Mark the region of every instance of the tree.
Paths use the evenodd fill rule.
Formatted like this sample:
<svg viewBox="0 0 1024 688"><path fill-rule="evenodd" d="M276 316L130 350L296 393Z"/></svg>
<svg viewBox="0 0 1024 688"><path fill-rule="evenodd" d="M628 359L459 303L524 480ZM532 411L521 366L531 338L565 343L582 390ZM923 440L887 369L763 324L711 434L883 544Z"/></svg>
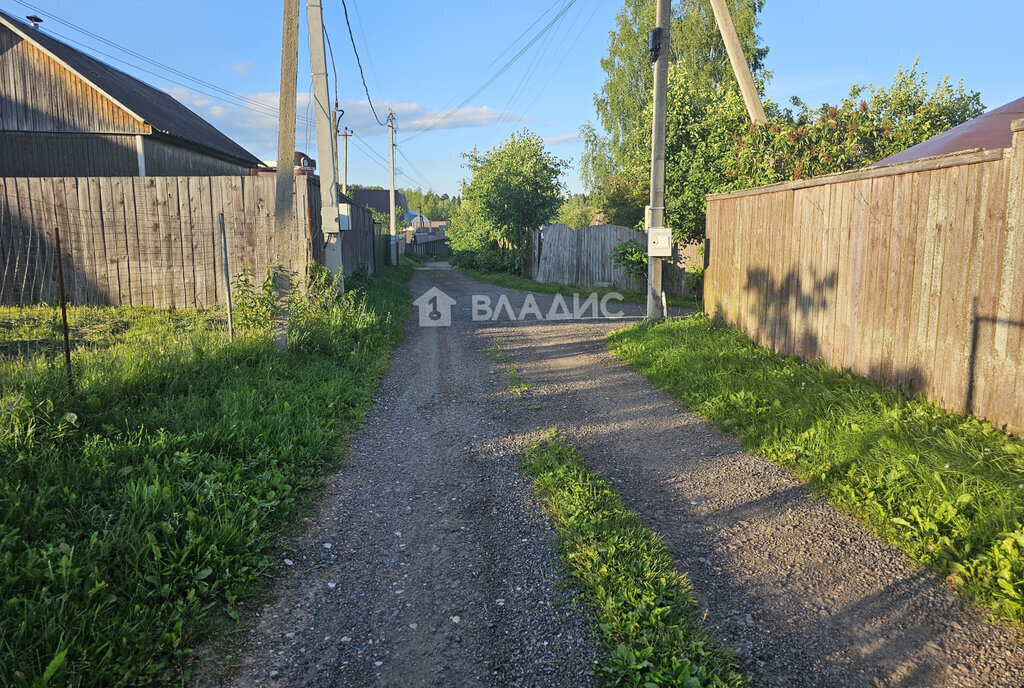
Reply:
<svg viewBox="0 0 1024 688"><path fill-rule="evenodd" d="M558 209L555 221L574 229L578 229L589 226L597 212L598 208L585 194L573 194L566 199Z"/></svg>
<svg viewBox="0 0 1024 688"><path fill-rule="evenodd" d="M624 173L610 177L607 181L603 189L602 209L606 222L610 224L633 228L640 227L644 219L644 209L649 200L649 182L647 178L631 176Z"/></svg>
<svg viewBox="0 0 1024 688"><path fill-rule="evenodd" d="M638 166L647 169L650 150L651 115L649 105L654 82L647 51L648 35L655 24L656 0L626 0L616 19L616 29L609 34L608 55L600 61L606 75L601 91L594 98L598 119L607 137L589 137L581 130L584 139L583 178L596 178L595 188L604 184L609 175L607 160L614 162L614 172L636 179ZM670 39L671 61L681 66L699 88L713 88L727 84L736 86L730 64L708 0L683 0L673 11ZM761 72L767 49L760 46L756 32L759 22L757 16L765 0L727 0L744 52L755 76Z"/></svg>
<svg viewBox="0 0 1024 688"><path fill-rule="evenodd" d="M929 92L926 79L927 72L918 72L916 60L910 69L900 67L891 85L886 88L858 85L852 87L849 95L837 107L826 103L814 110L795 100L802 108L797 116L788 110L777 114L765 126L751 127L736 137L730 173L734 180L731 188L742 188L851 170L876 162L981 114L985 110L978 93L964 90L962 80L954 89L947 75ZM863 93L871 94L867 100L860 98Z"/></svg>
<svg viewBox="0 0 1024 688"><path fill-rule="evenodd" d="M420 212L431 220L450 220L458 201L457 197L453 199L446 194L437 195L433 190L424 191L418 189L398 189L405 194L407 204L412 211Z"/></svg>
<svg viewBox="0 0 1024 688"><path fill-rule="evenodd" d="M463 201L448 230L453 250L478 252L489 260L495 260L504 269L521 275L530 246L529 230L539 228L553 217L562 201L562 186L560 178L568 163L546 152L541 137L527 130L516 133L484 155L468 162L472 177L463 194Z"/></svg>

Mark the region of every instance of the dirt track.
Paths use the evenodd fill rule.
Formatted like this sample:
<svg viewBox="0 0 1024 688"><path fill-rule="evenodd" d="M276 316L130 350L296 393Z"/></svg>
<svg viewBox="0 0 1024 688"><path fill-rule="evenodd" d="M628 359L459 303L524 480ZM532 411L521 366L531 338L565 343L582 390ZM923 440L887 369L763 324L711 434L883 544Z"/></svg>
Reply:
<svg viewBox="0 0 1024 688"><path fill-rule="evenodd" d="M450 271L418 270L410 285L415 298L435 284L456 300L452 327L418 328L415 314L384 383L370 421L353 439L346 467L334 477L306 532L286 552L272 602L262 609L245 644L245 662L230 685L359 686L585 686L596 651L586 614L569 606L549 531L532 498L529 483L519 476L517 455L525 438L554 425L568 435L596 470L612 480L627 504L666 538L682 570L690 577L716 638L736 649L755 686L1021 686L1024 682L1024 648L1013 632L985 624L936 578L809 493L787 471L744 453L736 441L705 424L609 356L602 338L623 321L471 323L471 294L490 295L494 303L502 291ZM531 386L524 404L507 392L499 367L483 351L497 343ZM516 311L525 295L506 291ZM542 313L548 310L552 297L537 295Z"/></svg>

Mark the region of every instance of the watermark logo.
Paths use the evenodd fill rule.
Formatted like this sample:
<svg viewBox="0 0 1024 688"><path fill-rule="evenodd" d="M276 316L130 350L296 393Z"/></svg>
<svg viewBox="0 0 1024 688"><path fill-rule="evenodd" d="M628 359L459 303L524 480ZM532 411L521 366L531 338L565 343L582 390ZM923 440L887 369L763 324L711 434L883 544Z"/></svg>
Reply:
<svg viewBox="0 0 1024 688"><path fill-rule="evenodd" d="M451 316L452 306L456 304L456 300L449 296L437 287L433 287L413 302L418 310L420 327L443 327L450 326L452 321Z"/></svg>
<svg viewBox="0 0 1024 688"><path fill-rule="evenodd" d="M541 309L533 293L528 293L517 312L506 295L500 295L496 302L488 295L473 295L472 300L472 318L474 322L487 321L496 321L502 318L513 321L523 321L528 319L543 320L565 320L591 318L617 319L624 317L625 313L620 310L612 310L611 301L620 302L624 299L620 293L612 292L599 298L597 293L592 293L585 298L578 294L572 294L571 305L562 294L555 294L549 308L545 311Z"/></svg>
<svg viewBox="0 0 1024 688"><path fill-rule="evenodd" d="M529 320L546 321L550 320L599 319L619 319L625 317L626 313L616 306L623 301L623 296L615 291L601 296L594 292L584 297L576 293L568 298L561 294L554 294L547 309L541 307L533 293L527 293L521 305L516 307L506 294L501 294L496 300L490 295L472 295L471 300L471 318L473 322L491 322L502 320L517 322ZM413 301L418 310L420 327L443 327L452 325L452 307L457 301L435 286Z"/></svg>

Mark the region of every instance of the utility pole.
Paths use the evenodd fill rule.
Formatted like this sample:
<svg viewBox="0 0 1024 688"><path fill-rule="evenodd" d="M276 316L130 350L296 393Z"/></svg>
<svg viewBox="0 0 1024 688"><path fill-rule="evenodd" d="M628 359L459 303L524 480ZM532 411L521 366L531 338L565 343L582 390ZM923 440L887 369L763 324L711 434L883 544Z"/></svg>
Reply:
<svg viewBox="0 0 1024 688"><path fill-rule="evenodd" d="M343 138L342 159L342 193L347 195L347 159L348 139L355 134L345 127L344 133L339 135Z"/></svg>
<svg viewBox="0 0 1024 688"><path fill-rule="evenodd" d="M646 225L648 233L648 277L647 318L652 320L665 318L665 311L662 289L662 259L655 256L652 248L654 228L664 228L665 166L665 143L667 100L667 87L670 38L671 0L657 0L657 20L656 27L651 36L651 58L654 64L652 146L650 190L650 203Z"/></svg>
<svg viewBox="0 0 1024 688"><path fill-rule="evenodd" d="M284 352L287 344L288 306L294 250L291 240L293 218L295 130L297 79L298 36L300 7L299 0L283 0L283 22L279 121L275 203L274 244L285 269L275 276L275 302L277 314L274 324L274 342L277 349Z"/></svg>
<svg viewBox="0 0 1024 688"><path fill-rule="evenodd" d="M327 241L324 258L326 266L336 275L340 276L340 287L344 291L344 272L340 232L343 228L340 217L337 177L337 158L335 137L335 120L329 97L321 0L306 0L309 51L312 75L318 154L320 162L321 229Z"/></svg>
<svg viewBox="0 0 1024 688"><path fill-rule="evenodd" d="M396 203L395 180L395 163L394 158L395 154L394 131L394 115L393 111L389 109L388 120L389 144L390 182L390 200L389 204L390 212L390 232L392 244L392 265L398 265L398 248L396 236Z"/></svg>
<svg viewBox="0 0 1024 688"><path fill-rule="evenodd" d="M724 0L711 0L712 9L724 43L746 107L751 121L757 124L766 123L766 117L747 62L728 8Z"/></svg>

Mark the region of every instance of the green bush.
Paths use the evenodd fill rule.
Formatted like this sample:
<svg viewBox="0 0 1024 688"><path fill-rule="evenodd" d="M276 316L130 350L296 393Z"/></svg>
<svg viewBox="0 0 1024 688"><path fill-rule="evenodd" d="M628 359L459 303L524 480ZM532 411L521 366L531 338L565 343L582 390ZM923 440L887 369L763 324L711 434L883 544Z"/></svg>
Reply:
<svg viewBox="0 0 1024 688"><path fill-rule="evenodd" d="M609 255L614 264L622 269L633 279L638 282L646 283L648 275L648 259L646 249L639 241L631 240L619 244L613 248Z"/></svg>

